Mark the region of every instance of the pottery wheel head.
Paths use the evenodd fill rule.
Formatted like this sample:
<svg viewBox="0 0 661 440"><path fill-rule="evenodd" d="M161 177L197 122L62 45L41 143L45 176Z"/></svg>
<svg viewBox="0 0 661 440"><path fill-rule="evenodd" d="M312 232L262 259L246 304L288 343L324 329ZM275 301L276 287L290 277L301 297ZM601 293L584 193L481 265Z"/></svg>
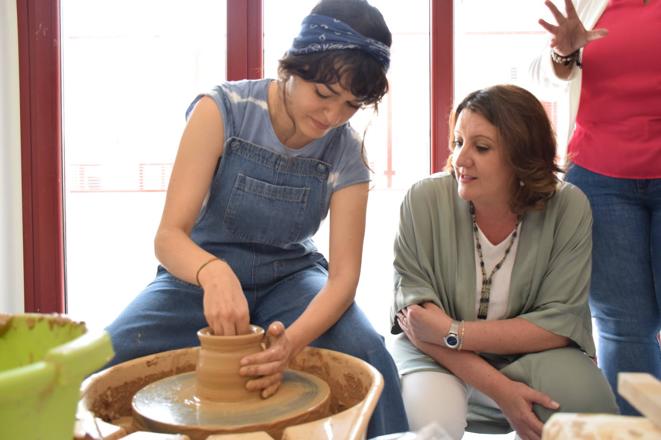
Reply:
<svg viewBox="0 0 661 440"><path fill-rule="evenodd" d="M280 430L287 426L315 420L329 415L330 391L328 384L317 376L294 370L287 370L280 388L275 395L267 399L257 397L240 402L216 402L199 399L195 394L196 373L192 372L168 377L148 385L135 394L131 403L136 423L145 429L154 431L185 434L192 432L220 433L256 431L267 431L276 425Z"/></svg>

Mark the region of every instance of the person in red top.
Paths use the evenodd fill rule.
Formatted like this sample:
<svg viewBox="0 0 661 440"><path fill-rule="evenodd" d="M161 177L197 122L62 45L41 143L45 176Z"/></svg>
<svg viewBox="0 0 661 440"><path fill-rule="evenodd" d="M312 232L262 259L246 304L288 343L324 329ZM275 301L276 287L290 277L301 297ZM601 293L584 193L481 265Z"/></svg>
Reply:
<svg viewBox="0 0 661 440"><path fill-rule="evenodd" d="M555 18L556 25L540 19L540 24L552 35L550 47L531 65L532 75L541 82L567 82L569 87L575 125L568 147L568 155L572 163L565 178L581 188L589 198L593 212L593 260L590 305L599 330L598 360L612 387L617 390L617 372L646 372L661 378L661 350L657 339L661 325L661 0L604 0L576 1L576 8L571 0L565 0L565 15L549 0L545 2ZM617 397L622 414L638 414L625 400Z"/></svg>

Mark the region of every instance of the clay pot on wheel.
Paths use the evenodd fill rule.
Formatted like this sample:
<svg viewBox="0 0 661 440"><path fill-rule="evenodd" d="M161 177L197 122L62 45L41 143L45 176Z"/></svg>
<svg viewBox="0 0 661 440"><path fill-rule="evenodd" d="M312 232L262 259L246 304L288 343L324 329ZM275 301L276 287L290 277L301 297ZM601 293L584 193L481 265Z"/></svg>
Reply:
<svg viewBox="0 0 661 440"><path fill-rule="evenodd" d="M217 336L212 334L209 327L199 330L197 334L201 344L197 363L196 396L202 400L218 402L236 402L260 398L259 390L252 391L246 390L246 383L252 378L239 375L240 361L245 356L262 351L264 347L264 329L251 324L249 333L235 336Z"/></svg>

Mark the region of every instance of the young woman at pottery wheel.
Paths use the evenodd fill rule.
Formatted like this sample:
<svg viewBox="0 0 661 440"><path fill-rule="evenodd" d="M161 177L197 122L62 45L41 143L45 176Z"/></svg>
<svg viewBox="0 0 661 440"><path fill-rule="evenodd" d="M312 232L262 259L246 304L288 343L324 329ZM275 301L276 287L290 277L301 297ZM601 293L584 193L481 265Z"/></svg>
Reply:
<svg viewBox="0 0 661 440"><path fill-rule="evenodd" d="M243 358L241 375L259 377L248 382L248 389L259 389L266 398L277 390L289 360L307 345L339 351L361 358L377 368L386 380L383 393L368 426L368 437L408 430L396 368L379 335L353 301L359 277L368 194L369 175L360 138L347 122L362 106L376 106L386 92L391 34L380 12L363 0L322 0L303 21L301 31L279 63L279 78L226 82L195 98L187 112L188 118L170 180L162 219L154 242L160 264L156 278L109 327L116 354L114 364L152 353L198 345L197 331L208 325L216 335L246 334L250 323L266 328L272 342L266 351ZM330 258L328 262L317 250L311 238L330 211Z"/></svg>

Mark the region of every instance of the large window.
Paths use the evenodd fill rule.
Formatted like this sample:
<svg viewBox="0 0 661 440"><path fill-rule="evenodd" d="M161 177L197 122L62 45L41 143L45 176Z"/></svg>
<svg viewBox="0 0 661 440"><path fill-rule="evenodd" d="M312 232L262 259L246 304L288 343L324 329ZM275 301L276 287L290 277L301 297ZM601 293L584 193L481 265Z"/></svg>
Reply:
<svg viewBox="0 0 661 440"><path fill-rule="evenodd" d="M66 243L65 250L67 306L69 315L100 327L107 325L154 276L157 263L153 250L153 240L162 211L167 183L185 121L185 110L196 94L225 78L226 42L226 2L218 0L92 0L61 0L62 81Z"/></svg>

